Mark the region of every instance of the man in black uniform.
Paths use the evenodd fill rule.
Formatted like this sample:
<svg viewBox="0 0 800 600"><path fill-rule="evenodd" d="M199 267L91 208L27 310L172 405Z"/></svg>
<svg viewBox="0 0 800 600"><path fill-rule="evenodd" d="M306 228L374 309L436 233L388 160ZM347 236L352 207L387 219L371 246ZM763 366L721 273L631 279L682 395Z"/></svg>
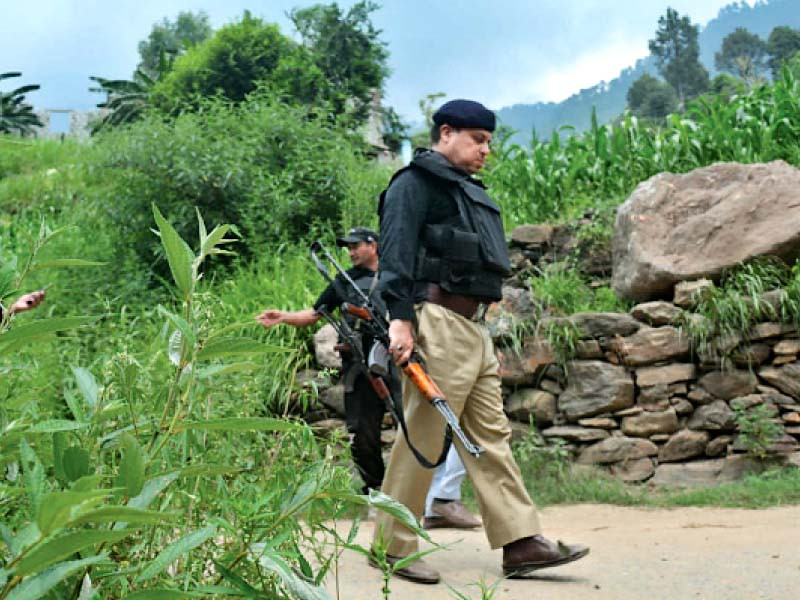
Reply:
<svg viewBox="0 0 800 600"><path fill-rule="evenodd" d="M364 482L363 492L367 493L370 488L379 489L383 480L384 466L381 451L380 431L385 408L357 363L354 354L342 347L342 374L345 385L345 408L347 428L352 437L351 452L357 468ZM362 226L350 230L346 236L337 239L337 245L348 248L352 266L347 273L365 294L378 301L376 292L378 263L377 247L378 234ZM263 325L269 327L282 323L300 327L313 325L323 317L319 311L333 312L344 302L357 303L359 299L341 275L337 275L338 285L329 284L319 297L312 308L292 312L275 309L264 310L256 319ZM364 332L361 336L363 352L368 353L374 340ZM346 315L351 327L357 329L358 325L353 317ZM399 389L394 389L392 393L399 394Z"/></svg>
<svg viewBox="0 0 800 600"><path fill-rule="evenodd" d="M485 451L476 459L455 443L474 488L491 548L503 548L503 571L508 576L520 576L536 569L561 565L586 556L588 548L554 543L541 536L536 508L529 497L509 447L510 427L503 410L497 358L482 316L487 304L501 299L501 284L510 267L499 208L489 197L480 181L470 177L483 167L495 125L495 115L476 101L456 100L445 104L433 115L432 150L418 151L409 166L397 172L382 196L379 211L381 222L381 291L390 313L390 351L398 364L405 363L416 348L459 419L464 432ZM403 438L398 438L393 448L382 490L420 517L432 473L418 466ZM413 386L403 383L403 392L406 420L413 444L426 455L433 455L443 436L445 424L438 412ZM375 536L386 544L391 563L418 551L417 535L389 516L381 513L376 521ZM440 574L420 560L395 570L396 575L421 583L436 583Z"/></svg>

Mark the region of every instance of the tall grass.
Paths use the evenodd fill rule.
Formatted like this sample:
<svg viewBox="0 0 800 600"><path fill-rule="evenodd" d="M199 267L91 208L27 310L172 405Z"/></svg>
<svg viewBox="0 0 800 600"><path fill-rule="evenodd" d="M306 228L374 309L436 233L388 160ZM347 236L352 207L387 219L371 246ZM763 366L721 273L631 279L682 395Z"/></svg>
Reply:
<svg viewBox="0 0 800 600"><path fill-rule="evenodd" d="M551 221L579 216L585 209L618 204L640 182L660 172L682 173L720 161L757 162L781 159L796 165L800 163L800 83L787 68L774 84L761 86L748 94L727 99L720 96L701 97L689 104L685 113L671 115L663 128L643 127L636 117L626 113L617 123L601 124L594 117L589 131L579 135L563 136L555 132L549 140L534 139L529 148L508 144L506 139L499 142L491 158L486 180L493 195L502 205L506 226L511 227L523 223Z"/></svg>

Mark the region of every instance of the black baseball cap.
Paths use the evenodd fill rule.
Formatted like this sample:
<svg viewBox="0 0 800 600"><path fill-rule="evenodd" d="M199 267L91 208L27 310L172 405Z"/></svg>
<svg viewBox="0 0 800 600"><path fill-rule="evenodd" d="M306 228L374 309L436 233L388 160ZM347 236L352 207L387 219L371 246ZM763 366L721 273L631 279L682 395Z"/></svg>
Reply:
<svg viewBox="0 0 800 600"><path fill-rule="evenodd" d="M343 247L352 244L362 242L377 242L379 239L379 235L374 231L365 227L356 227L349 230L345 236L337 238L336 242L337 246Z"/></svg>

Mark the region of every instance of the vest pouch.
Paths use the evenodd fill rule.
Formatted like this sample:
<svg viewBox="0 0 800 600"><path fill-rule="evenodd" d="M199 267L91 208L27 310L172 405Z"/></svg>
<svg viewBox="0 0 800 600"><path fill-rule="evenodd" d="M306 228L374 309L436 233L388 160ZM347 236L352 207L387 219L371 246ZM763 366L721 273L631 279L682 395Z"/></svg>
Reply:
<svg viewBox="0 0 800 600"><path fill-rule="evenodd" d="M470 232L457 229L452 229L452 242L443 255L448 260L466 265L478 266L481 264L480 247L480 241L477 234Z"/></svg>
<svg viewBox="0 0 800 600"><path fill-rule="evenodd" d="M429 224L424 227L423 237L425 249L434 254L440 256L444 254L450 246L453 236L453 227L448 224Z"/></svg>

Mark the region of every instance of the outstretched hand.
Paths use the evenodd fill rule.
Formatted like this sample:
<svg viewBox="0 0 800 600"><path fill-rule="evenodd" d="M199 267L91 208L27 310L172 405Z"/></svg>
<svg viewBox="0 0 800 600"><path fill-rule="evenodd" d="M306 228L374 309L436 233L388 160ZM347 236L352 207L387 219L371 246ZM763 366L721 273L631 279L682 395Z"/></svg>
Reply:
<svg viewBox="0 0 800 600"><path fill-rule="evenodd" d="M283 322L284 315L284 311L277 309L267 309L255 318L259 323L265 327L271 327L280 323Z"/></svg>
<svg viewBox="0 0 800 600"><path fill-rule="evenodd" d="M9 310L12 314L26 311L34 308L40 304L45 297L45 290L39 290L25 294L12 304Z"/></svg>

